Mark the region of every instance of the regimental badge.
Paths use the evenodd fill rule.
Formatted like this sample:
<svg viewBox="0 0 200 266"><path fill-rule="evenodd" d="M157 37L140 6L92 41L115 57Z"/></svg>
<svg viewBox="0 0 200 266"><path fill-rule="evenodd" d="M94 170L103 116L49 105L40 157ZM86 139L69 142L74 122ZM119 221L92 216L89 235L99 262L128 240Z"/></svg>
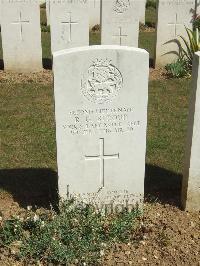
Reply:
<svg viewBox="0 0 200 266"><path fill-rule="evenodd" d="M117 96L120 90L122 89L123 81L122 75L115 65L113 65L110 60L102 60L96 59L93 63L89 68L86 74L84 74L82 79L81 82L81 90L83 94L89 101L97 104L101 104L106 103L112 101L113 98Z"/></svg>

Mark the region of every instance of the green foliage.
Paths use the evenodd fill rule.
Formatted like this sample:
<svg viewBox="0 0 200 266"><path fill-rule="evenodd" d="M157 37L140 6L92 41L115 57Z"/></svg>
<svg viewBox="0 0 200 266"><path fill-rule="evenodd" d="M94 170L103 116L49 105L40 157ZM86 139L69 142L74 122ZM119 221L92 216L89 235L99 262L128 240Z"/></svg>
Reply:
<svg viewBox="0 0 200 266"><path fill-rule="evenodd" d="M181 54L180 56L186 60L189 67L192 68L192 64L194 55L195 53L196 52L200 50L200 44L199 31L197 27L194 31L193 31L187 28L185 28L187 33L188 39L188 40L182 36L179 37L183 40L183 44L181 44Z"/></svg>
<svg viewBox="0 0 200 266"><path fill-rule="evenodd" d="M46 3L44 3L40 5L40 8L45 9L46 9Z"/></svg>
<svg viewBox="0 0 200 266"><path fill-rule="evenodd" d="M41 31L44 32L50 32L50 26L49 25L47 26L45 25L41 25Z"/></svg>
<svg viewBox="0 0 200 266"><path fill-rule="evenodd" d="M170 64L166 65L166 67L165 67L167 71L168 76L174 78L181 78L186 76L190 74L190 70L189 70L187 62L183 59L178 59L178 60Z"/></svg>
<svg viewBox="0 0 200 266"><path fill-rule="evenodd" d="M147 0L146 4L146 8L152 8L156 9L156 4L157 6L156 1L157 0Z"/></svg>
<svg viewBox="0 0 200 266"><path fill-rule="evenodd" d="M81 264L85 263L94 265L99 261L104 254L105 250L114 243L128 242L133 240L134 236L134 232L137 227L137 218L141 215L138 208L130 212L126 210L117 214L102 215L102 213L96 211L91 205L75 205L72 200L61 202L59 215L53 211L46 214L38 214L35 212L29 212L23 217L5 221L0 229L0 246L12 246L14 242L20 243L19 253L17 254L24 261L42 261L48 263Z"/></svg>
<svg viewBox="0 0 200 266"><path fill-rule="evenodd" d="M200 29L200 17L198 17L198 18L194 20L193 25L194 30L195 29L198 28L199 31Z"/></svg>

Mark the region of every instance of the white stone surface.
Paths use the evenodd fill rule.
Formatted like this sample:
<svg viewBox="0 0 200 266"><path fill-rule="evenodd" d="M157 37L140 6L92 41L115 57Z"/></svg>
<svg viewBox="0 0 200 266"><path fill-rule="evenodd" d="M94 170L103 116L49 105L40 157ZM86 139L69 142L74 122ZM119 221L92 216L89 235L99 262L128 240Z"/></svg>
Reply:
<svg viewBox="0 0 200 266"><path fill-rule="evenodd" d="M200 51L195 56L193 64L193 86L191 96L189 116L188 131L187 141L186 148L186 156L184 173L182 189L182 204L185 209L192 211L200 211Z"/></svg>
<svg viewBox="0 0 200 266"><path fill-rule="evenodd" d="M143 24L145 24L145 19L146 5L146 0L138 0L139 2L139 16L140 14L139 21Z"/></svg>
<svg viewBox="0 0 200 266"><path fill-rule="evenodd" d="M100 25L100 0L88 0L89 2L88 1L89 7L89 24L90 28L91 28L96 25Z"/></svg>
<svg viewBox="0 0 200 266"><path fill-rule="evenodd" d="M50 12L51 34L51 46L52 52L58 51L63 49L76 47L89 45L89 21L88 4L88 0L73 0L72 2L67 0L59 1L61 0L52 0L50 6Z"/></svg>
<svg viewBox="0 0 200 266"><path fill-rule="evenodd" d="M179 50L177 43L178 36L182 36L187 38L187 34L185 28L185 27L192 29L192 21L193 13L195 4L195 0L160 0L158 4L157 32L156 55L156 59L155 61L156 65L164 66L169 63L171 63L176 60Z"/></svg>
<svg viewBox="0 0 200 266"><path fill-rule="evenodd" d="M102 0L101 21L101 43L104 45L112 45L110 44L118 45L131 46L138 47L139 23L139 1L129 0L120 0L122 1L114 0Z"/></svg>
<svg viewBox="0 0 200 266"><path fill-rule="evenodd" d="M47 21L47 25L50 25L50 0L46 0L46 13Z"/></svg>
<svg viewBox="0 0 200 266"><path fill-rule="evenodd" d="M59 182L59 192L61 196L66 198L66 194L74 196L87 202L95 203L99 206L103 204L130 204L143 199L144 189L145 156L146 144L147 109L149 60L148 52L137 48L114 46L92 46L90 47L76 48L54 53L54 80L57 148L57 155Z"/></svg>
<svg viewBox="0 0 200 266"><path fill-rule="evenodd" d="M42 68L42 55L41 40L40 19L40 15L39 2L34 1L30 2L25 1L21 2L17 1L2 1L1 5L2 11L1 31L2 37L3 54L4 64L5 69L15 71L21 72L40 71Z"/></svg>

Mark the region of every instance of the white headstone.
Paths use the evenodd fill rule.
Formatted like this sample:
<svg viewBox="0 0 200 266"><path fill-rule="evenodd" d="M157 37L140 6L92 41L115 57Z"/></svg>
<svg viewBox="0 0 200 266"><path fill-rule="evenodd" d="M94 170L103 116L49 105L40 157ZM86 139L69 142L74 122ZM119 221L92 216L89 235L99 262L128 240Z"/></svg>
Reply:
<svg viewBox="0 0 200 266"><path fill-rule="evenodd" d="M138 47L139 25L139 1L129 0L120 0L122 1L114 0L102 0L101 21L101 43L104 45L113 44L118 45L122 45Z"/></svg>
<svg viewBox="0 0 200 266"><path fill-rule="evenodd" d="M89 45L89 23L88 4L88 0L78 0L80 1L75 0L71 1L65 0L62 1L58 0L52 0L50 6L50 12L51 34L51 44L52 52L58 51L63 49Z"/></svg>
<svg viewBox="0 0 200 266"><path fill-rule="evenodd" d="M39 2L35 1L1 1L2 14L1 28L2 40L4 66L6 70L10 70L14 71L23 72L38 71L42 69L42 54L41 41L40 18L40 9Z"/></svg>
<svg viewBox="0 0 200 266"><path fill-rule="evenodd" d="M47 21L47 25L50 25L50 5L51 1L50 0L46 0L46 13Z"/></svg>
<svg viewBox="0 0 200 266"><path fill-rule="evenodd" d="M191 98L190 105L189 118L188 133L186 149L186 156L184 174L182 188L182 206L188 210L193 210L200 211L200 51L195 56L193 64L193 85Z"/></svg>
<svg viewBox="0 0 200 266"><path fill-rule="evenodd" d="M139 14L140 14L139 21L143 24L145 24L145 19L146 5L146 0L138 0L139 2L139 11L140 9Z"/></svg>
<svg viewBox="0 0 200 266"><path fill-rule="evenodd" d="M157 31L156 55L156 65L164 66L175 61L178 57L179 52L179 48L177 44L177 39L181 39L177 36L182 36L187 38L187 34L185 28L185 27L192 29L192 21L194 8L195 4L195 0L159 0L158 5Z"/></svg>
<svg viewBox="0 0 200 266"><path fill-rule="evenodd" d="M148 72L149 56L147 52L137 48L114 46L91 46L93 47L76 48L58 52L54 54L54 78L57 148L57 155L59 182L59 192L61 196L71 195L86 202L92 202L99 205L104 204L130 204L143 200L144 188L147 112L148 84Z"/></svg>
<svg viewBox="0 0 200 266"><path fill-rule="evenodd" d="M90 16L89 14L90 19L89 23L90 27L91 28L96 25L100 25L100 0L89 0L89 12Z"/></svg>
<svg viewBox="0 0 200 266"><path fill-rule="evenodd" d="M195 12L196 10L196 15L199 16L200 16L200 0L195 0L195 10L196 8Z"/></svg>

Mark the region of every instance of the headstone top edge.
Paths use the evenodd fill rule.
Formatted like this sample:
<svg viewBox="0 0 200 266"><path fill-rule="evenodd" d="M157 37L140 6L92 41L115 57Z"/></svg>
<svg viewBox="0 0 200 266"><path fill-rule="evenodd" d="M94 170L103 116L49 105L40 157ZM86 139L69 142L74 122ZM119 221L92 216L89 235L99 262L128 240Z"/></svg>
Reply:
<svg viewBox="0 0 200 266"><path fill-rule="evenodd" d="M146 50L139 48L131 47L127 46L111 45L93 45L94 46L75 47L77 48L66 49L54 52L53 54L53 58L55 58L63 55L70 54L78 52L86 51L99 50L113 50L117 51L123 50L136 52L150 56L149 55L149 54Z"/></svg>

